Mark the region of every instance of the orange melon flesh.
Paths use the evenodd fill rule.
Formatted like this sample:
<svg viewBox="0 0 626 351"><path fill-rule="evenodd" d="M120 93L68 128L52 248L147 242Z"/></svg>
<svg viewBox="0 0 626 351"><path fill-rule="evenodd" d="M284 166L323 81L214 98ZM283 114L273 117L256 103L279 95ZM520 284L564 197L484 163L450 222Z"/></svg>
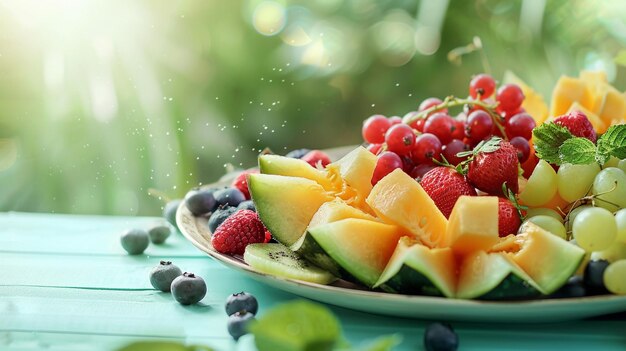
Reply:
<svg viewBox="0 0 626 351"><path fill-rule="evenodd" d="M260 174L251 174L248 178L248 185L258 213L261 220L276 239L285 246L290 246L301 237L311 220L322 204L333 199L317 182L305 178Z"/></svg>
<svg viewBox="0 0 626 351"><path fill-rule="evenodd" d="M517 244L517 250L506 254L533 279L541 289L544 294L549 294L555 291L559 288L575 273L582 261L585 255L585 251L574 244L570 243L559 237L548 232L531 222L527 222L520 230L520 232L515 238L515 244Z"/></svg>
<svg viewBox="0 0 626 351"><path fill-rule="evenodd" d="M426 280L446 297L453 297L456 283L456 269L455 258L450 248L434 248L432 249L418 243L414 239L407 237L403 237L399 241L397 246L385 269L374 286L375 287L382 286L383 290L391 290L397 292L407 292L403 290L419 288L419 284ZM405 276L405 269L413 270L413 274ZM415 281L414 278L416 274L421 278L422 282Z"/></svg>
<svg viewBox="0 0 626 351"><path fill-rule="evenodd" d="M478 250L486 250L495 244L499 241L498 220L498 198L494 196L461 196L457 201L451 213L443 245L451 247L456 254L464 254Z"/></svg>
<svg viewBox="0 0 626 351"><path fill-rule="evenodd" d="M400 169L396 169L378 182L373 188L366 201L369 206L373 209L377 216L387 223L395 224L404 228L408 231L423 244L430 247L438 247L443 239L448 225L448 221L429 196L416 181Z"/></svg>
<svg viewBox="0 0 626 351"><path fill-rule="evenodd" d="M590 91L586 83L582 79L565 76L561 76L557 82L552 94L550 116L556 117L565 114L571 106L573 102L578 101L584 108L589 108L594 104L594 100Z"/></svg>
<svg viewBox="0 0 626 351"><path fill-rule="evenodd" d="M362 219L350 218L309 228L309 233L322 249L346 271L365 285L370 287L374 285L387 264L394 251L399 239L404 235L398 226Z"/></svg>
<svg viewBox="0 0 626 351"><path fill-rule="evenodd" d="M372 189L371 180L376 164L377 160L376 156L361 146L347 154L339 160L327 166L327 168L337 167L340 175L347 185L355 189L364 200L368 196Z"/></svg>
<svg viewBox="0 0 626 351"><path fill-rule="evenodd" d="M606 123L610 125L624 123L623 119L626 115L626 99L623 94L618 91L613 87L609 86L602 106L602 110L598 113L601 119Z"/></svg>

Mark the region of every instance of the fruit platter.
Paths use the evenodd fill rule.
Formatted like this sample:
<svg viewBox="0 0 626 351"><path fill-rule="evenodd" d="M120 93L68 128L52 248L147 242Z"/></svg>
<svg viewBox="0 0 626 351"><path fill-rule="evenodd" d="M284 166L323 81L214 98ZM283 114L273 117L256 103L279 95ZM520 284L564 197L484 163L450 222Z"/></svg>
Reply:
<svg viewBox="0 0 626 351"><path fill-rule="evenodd" d="M190 190L176 212L176 224L189 241L215 259L266 284L308 298L361 311L405 317L473 321L546 322L570 320L626 311L626 96L610 85L601 72L581 72L580 77L562 77L554 88L550 106L523 81L509 73L500 87L492 77L482 73L471 78L468 97L429 98L402 117L371 116L362 123L363 144L339 153L297 149L284 156L263 152L256 167L237 173L232 180Z"/></svg>

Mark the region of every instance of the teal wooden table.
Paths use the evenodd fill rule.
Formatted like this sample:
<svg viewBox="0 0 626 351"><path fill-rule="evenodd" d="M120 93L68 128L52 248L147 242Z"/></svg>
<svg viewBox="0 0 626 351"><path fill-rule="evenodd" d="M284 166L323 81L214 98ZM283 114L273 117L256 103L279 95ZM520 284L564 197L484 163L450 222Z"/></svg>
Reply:
<svg viewBox="0 0 626 351"><path fill-rule="evenodd" d="M164 245L151 245L142 256L128 256L119 245L119 234L126 228L146 226L158 218L86 216L14 213L0 213L0 350L112 350L135 340L169 340L211 346L218 350L254 350L251 337L244 337L237 344L228 336L223 305L228 294L244 290L253 293L260 302L259 315L272 306L300 297L265 286L219 264L191 245L179 234L170 237ZM626 313L589 320L551 324L519 325L498 324L452 323L460 337L460 350L626 350ZM422 337L427 321L385 317L329 306L341 321L344 334L351 344L356 345L365 340L388 334L400 333L403 341L394 350L422 350ZM207 281L208 292L201 304L187 307L177 304L169 294L154 291L148 280L148 272L162 259L171 260L183 270L197 273Z"/></svg>

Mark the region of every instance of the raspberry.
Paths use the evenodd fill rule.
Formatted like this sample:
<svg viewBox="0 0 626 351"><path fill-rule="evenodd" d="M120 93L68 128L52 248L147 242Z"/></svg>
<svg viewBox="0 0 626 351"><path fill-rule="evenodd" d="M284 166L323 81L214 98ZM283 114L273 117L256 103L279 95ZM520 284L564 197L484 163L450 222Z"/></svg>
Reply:
<svg viewBox="0 0 626 351"><path fill-rule="evenodd" d="M554 123L567 128L574 136L587 138L594 143L596 142L597 136L596 132L593 127L591 123L588 119L585 114L579 111L574 111L568 114L560 116L554 119Z"/></svg>
<svg viewBox="0 0 626 351"><path fill-rule="evenodd" d="M317 166L319 162L323 168L324 167L331 162L331 161L328 155L327 155L323 152L319 150L312 150L302 157L301 159L305 161L314 167L318 167Z"/></svg>
<svg viewBox="0 0 626 351"><path fill-rule="evenodd" d="M240 210L226 219L216 230L211 237L211 243L218 252L228 254L243 254L246 246L252 243L261 243L265 241L265 227L255 212L248 210Z"/></svg>
<svg viewBox="0 0 626 351"><path fill-rule="evenodd" d="M250 174L254 173L258 173L259 171L255 169L249 169L240 173L233 181L231 185L232 187L237 189L243 193L247 201L251 199L247 183L247 175Z"/></svg>

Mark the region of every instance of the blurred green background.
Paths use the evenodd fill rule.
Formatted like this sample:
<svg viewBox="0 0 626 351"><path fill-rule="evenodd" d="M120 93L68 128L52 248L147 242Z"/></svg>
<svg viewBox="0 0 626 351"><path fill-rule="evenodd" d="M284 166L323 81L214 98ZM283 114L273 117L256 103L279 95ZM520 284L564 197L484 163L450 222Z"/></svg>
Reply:
<svg viewBox="0 0 626 351"><path fill-rule="evenodd" d="M106 214L159 214L163 202L147 194L150 188L159 189L172 198L181 197L190 187L215 181L225 172L225 164L246 168L254 165L257 152L267 146L279 154L300 147L323 148L360 143L361 120L375 113L398 116L417 108L420 101L428 96L465 95L471 74L487 71L500 79L506 70L512 70L547 98L556 79L563 74L575 75L583 68L604 69L612 83L623 90L626 85L626 71L612 60L626 45L626 8L623 1L556 1L534 0L502 1L331 0L313 1L228 1L18 0L0 0L0 210ZM461 62L450 62L448 52L471 43L479 36L483 49L461 56Z"/></svg>

